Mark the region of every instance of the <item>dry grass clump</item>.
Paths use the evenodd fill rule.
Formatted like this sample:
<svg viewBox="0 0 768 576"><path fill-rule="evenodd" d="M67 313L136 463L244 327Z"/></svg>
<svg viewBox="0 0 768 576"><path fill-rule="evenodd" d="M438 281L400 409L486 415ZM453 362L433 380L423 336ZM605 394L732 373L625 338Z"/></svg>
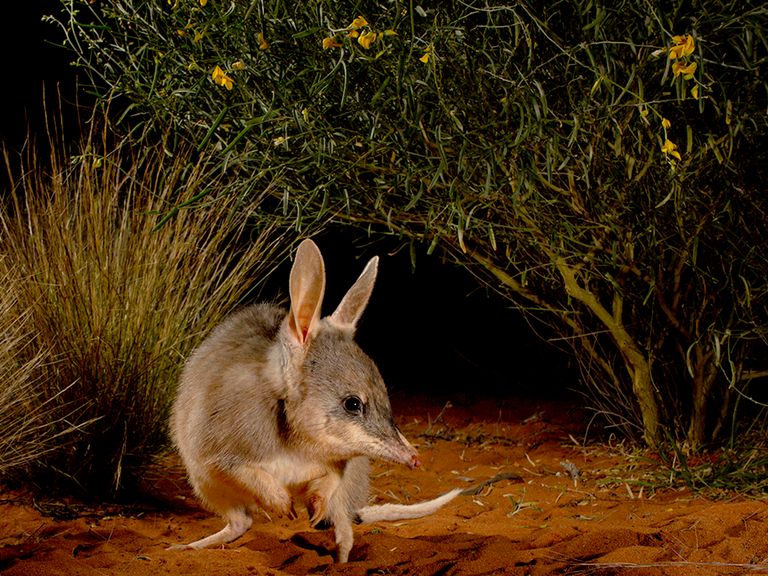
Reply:
<svg viewBox="0 0 768 576"><path fill-rule="evenodd" d="M20 474L40 485L82 489L88 495L111 496L131 485L136 472L167 443L166 420L178 372L187 353L212 326L233 309L289 248L275 219L266 223L257 219L263 195L252 191L245 203L230 181L227 196L219 199L216 190L226 177L209 173L206 161L178 151L171 156L164 145L134 148L127 142L111 145L108 137L90 137L79 155L68 159L54 153L46 167L33 155L27 159L0 216L0 275L6 286L0 304L0 388L1 472ZM175 215L158 227L159 218L170 213ZM205 203L194 201L204 195Z"/></svg>
<svg viewBox="0 0 768 576"><path fill-rule="evenodd" d="M56 398L47 399L40 397L39 372L47 357L40 349L34 348L31 335L27 330L26 316L16 316L17 305L14 291L6 289L0 292L0 389L0 474L4 474L29 464L43 457L66 441L68 433L74 431L63 422L56 422L56 415L65 419L66 413L56 410L52 405ZM9 285L7 276L1 279L5 287Z"/></svg>

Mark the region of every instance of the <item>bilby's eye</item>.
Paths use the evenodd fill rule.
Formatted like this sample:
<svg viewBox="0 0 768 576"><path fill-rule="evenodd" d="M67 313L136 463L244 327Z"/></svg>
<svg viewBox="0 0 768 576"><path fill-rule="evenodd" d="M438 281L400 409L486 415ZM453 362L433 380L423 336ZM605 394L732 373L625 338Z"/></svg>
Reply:
<svg viewBox="0 0 768 576"><path fill-rule="evenodd" d="M345 398L342 403L343 407L347 413L355 415L362 415L363 411L363 403L360 398L354 396L350 396Z"/></svg>

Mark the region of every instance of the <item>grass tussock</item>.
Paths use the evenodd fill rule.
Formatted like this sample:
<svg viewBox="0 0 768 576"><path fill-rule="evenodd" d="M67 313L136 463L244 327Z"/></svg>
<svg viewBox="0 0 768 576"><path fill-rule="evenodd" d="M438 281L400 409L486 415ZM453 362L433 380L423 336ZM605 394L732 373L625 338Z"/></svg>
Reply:
<svg viewBox="0 0 768 576"><path fill-rule="evenodd" d="M57 421L57 414L62 415L52 405L56 398L47 399L40 396L39 372L46 360L46 355L39 349L33 349L32 335L27 331L26 316L16 316L17 305L14 292L6 289L0 293L0 380L3 384L0 388L0 475L28 465L36 460L45 456L61 444L72 429ZM3 277L3 285L8 286L8 277Z"/></svg>
<svg viewBox="0 0 768 576"><path fill-rule="evenodd" d="M234 308L289 248L276 219L267 224L257 219L261 194L251 194L246 205L234 193L218 199L215 191L221 176L211 175L204 159L193 161L190 153L167 154L164 146L133 148L126 142L111 146L106 138L90 138L76 157L28 158L0 216L0 275L6 287L0 299L0 378L0 474L25 477L42 486L73 488L93 496L112 496L132 485L138 469L167 444L166 421L179 370L187 354L207 331ZM175 215L158 227L159 218L170 213ZM205 203L194 202L204 190ZM16 170L6 157L10 172Z"/></svg>

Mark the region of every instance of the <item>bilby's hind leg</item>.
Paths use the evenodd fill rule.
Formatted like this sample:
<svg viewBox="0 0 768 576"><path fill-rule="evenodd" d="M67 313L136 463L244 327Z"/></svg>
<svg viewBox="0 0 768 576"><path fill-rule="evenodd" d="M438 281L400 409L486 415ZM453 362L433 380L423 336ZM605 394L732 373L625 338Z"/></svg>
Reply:
<svg viewBox="0 0 768 576"><path fill-rule="evenodd" d="M169 550L188 549L198 549L217 546L234 541L245 533L250 527L252 523L252 519L244 507L238 507L227 512L223 518L228 522L222 530L192 543L175 545L168 548Z"/></svg>
<svg viewBox="0 0 768 576"><path fill-rule="evenodd" d="M342 563L346 563L353 545L354 535L352 525L352 521L346 511L342 514L340 510L332 512L332 519L334 526L335 536L335 540L337 547L337 562Z"/></svg>
<svg viewBox="0 0 768 576"><path fill-rule="evenodd" d="M257 503L264 509L294 517L295 513L291 496L280 482L260 467L252 464L244 464L228 470L210 470L204 477L191 480L195 490L206 508L218 513L228 523L223 529L200 540L188 544L171 547L178 549L196 549L220 545L235 540L244 534L252 525L251 509L255 509Z"/></svg>
<svg viewBox="0 0 768 576"><path fill-rule="evenodd" d="M369 463L367 457L357 457L348 461L343 473L339 484L329 500L327 518L334 525L337 550L337 562L344 563L348 561L354 540L353 521L357 516L357 510L361 508L367 503L369 484Z"/></svg>

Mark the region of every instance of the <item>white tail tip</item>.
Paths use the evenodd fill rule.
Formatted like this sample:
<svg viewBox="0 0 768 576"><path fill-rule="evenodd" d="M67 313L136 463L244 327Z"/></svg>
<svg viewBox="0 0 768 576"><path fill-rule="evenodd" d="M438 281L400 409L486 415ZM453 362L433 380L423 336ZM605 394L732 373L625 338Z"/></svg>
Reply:
<svg viewBox="0 0 768 576"><path fill-rule="evenodd" d="M391 521L418 518L432 514L459 495L463 491L457 488L446 493L434 499L418 503L408 505L396 504L387 504L364 507L358 511L359 523L369 523L381 521Z"/></svg>

